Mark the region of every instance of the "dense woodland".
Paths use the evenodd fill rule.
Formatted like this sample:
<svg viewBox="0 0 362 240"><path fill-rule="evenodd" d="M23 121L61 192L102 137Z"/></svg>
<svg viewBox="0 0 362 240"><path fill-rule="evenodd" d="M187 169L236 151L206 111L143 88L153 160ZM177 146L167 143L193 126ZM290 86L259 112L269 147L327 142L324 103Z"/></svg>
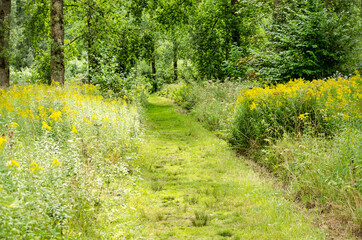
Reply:
<svg viewBox="0 0 362 240"><path fill-rule="evenodd" d="M348 74L356 70L361 70L361 34L362 4L360 0L347 1L313 0L298 1L290 0L207 0L203 1L193 0L129 0L105 1L94 0L14 1L2 0L2 26L1 43L2 49L1 86L8 86L10 82L18 83L23 81L49 83L53 80L63 83L64 79L99 84L102 88L116 92L128 88L137 81L150 84L153 91L158 90L162 84L182 81L222 80L243 81L245 80L284 81L299 77L310 79L325 78L337 73Z"/></svg>
<svg viewBox="0 0 362 240"><path fill-rule="evenodd" d="M0 239L286 239L362 239L362 77L362 0L0 0Z"/></svg>

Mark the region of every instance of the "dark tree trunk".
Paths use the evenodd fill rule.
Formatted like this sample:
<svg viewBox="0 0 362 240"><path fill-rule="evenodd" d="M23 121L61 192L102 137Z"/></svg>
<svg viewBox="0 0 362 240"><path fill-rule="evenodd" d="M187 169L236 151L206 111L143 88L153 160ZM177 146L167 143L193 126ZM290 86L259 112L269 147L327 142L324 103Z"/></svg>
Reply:
<svg viewBox="0 0 362 240"><path fill-rule="evenodd" d="M155 55L153 52L152 57L151 63L152 67L152 76L155 80L156 76L156 72L157 74L156 69L156 62Z"/></svg>
<svg viewBox="0 0 362 240"><path fill-rule="evenodd" d="M174 77L174 81L175 83L178 79L178 63L177 65L178 57L178 46L176 38L173 38L173 61Z"/></svg>
<svg viewBox="0 0 362 240"><path fill-rule="evenodd" d="M64 48L63 50L64 42L64 32L63 9L63 0L51 0L51 9L50 13L51 21L51 37L52 41L51 46L51 81L55 81L64 86L64 76L65 72L64 61Z"/></svg>
<svg viewBox="0 0 362 240"><path fill-rule="evenodd" d="M231 26L232 30L231 31L232 39L232 43L236 44L238 46L240 45L240 41L239 36L240 35L238 27L239 27L239 23L238 22L236 13L236 9L235 5L236 5L238 1L236 0L231 0L231 14L232 14L234 19L233 22L233 26Z"/></svg>
<svg viewBox="0 0 362 240"><path fill-rule="evenodd" d="M88 34L87 32L88 56L88 82L89 84L92 83L92 79L95 73L96 65L96 61L94 49L93 50L94 44L94 31L92 23L92 16L93 18L92 7L93 1L91 0L89 1L88 2L87 21Z"/></svg>
<svg viewBox="0 0 362 240"><path fill-rule="evenodd" d="M9 87L10 83L9 78L9 51L10 25L10 18L11 4L11 0L0 0L0 88L4 88Z"/></svg>

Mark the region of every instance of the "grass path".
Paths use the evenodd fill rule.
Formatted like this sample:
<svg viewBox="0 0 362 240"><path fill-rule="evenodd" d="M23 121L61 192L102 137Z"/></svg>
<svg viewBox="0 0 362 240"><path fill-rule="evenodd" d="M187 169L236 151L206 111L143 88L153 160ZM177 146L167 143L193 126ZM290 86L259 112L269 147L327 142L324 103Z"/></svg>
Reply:
<svg viewBox="0 0 362 240"><path fill-rule="evenodd" d="M140 167L143 178L137 183L138 195L129 200L133 210L125 225L125 232L129 232L127 238L138 239L305 239L324 239L324 235L307 220L294 206L283 198L281 193L243 164L242 159L236 157L232 151L228 149L227 144L203 128L189 116L176 113L175 108L169 100L159 97L151 97L149 106L146 111L147 124L146 141L141 148L141 158L136 164Z"/></svg>

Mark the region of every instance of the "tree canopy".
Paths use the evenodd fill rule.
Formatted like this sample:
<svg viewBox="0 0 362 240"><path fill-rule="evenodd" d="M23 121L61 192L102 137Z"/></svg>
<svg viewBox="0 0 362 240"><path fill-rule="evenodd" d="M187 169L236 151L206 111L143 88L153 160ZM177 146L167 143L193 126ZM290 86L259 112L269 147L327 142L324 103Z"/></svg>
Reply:
<svg viewBox="0 0 362 240"><path fill-rule="evenodd" d="M56 0L52 1L40 0L32 1L12 0L11 13L1 19L1 55L5 60L1 67L10 69L11 82L19 82L21 73L28 73L27 81L49 83L53 80L61 82L64 77L58 77L62 74L61 65L65 70L65 78L97 84L104 90L121 91L140 81L151 86L152 91L156 91L164 83L179 81L226 80L240 81L249 80L286 81L292 78L302 77L308 79L328 77L338 72L346 75L354 70L361 70L361 37L362 1L296 0L128 0L107 1L103 0ZM55 6L63 13L62 17L53 11ZM0 82L7 82L5 74ZM65 31L63 38L59 30ZM56 27L59 34L54 36ZM2 4L9 1L1 0Z"/></svg>

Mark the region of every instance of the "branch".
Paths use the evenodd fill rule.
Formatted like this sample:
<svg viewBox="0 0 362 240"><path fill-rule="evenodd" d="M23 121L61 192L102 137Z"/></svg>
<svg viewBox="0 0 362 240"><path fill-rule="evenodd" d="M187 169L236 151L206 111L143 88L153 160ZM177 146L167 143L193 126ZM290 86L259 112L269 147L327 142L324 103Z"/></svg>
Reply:
<svg viewBox="0 0 362 240"><path fill-rule="evenodd" d="M84 35L85 34L82 34L78 36L72 40L72 41L65 45L65 46L69 46L70 45L76 41Z"/></svg>

